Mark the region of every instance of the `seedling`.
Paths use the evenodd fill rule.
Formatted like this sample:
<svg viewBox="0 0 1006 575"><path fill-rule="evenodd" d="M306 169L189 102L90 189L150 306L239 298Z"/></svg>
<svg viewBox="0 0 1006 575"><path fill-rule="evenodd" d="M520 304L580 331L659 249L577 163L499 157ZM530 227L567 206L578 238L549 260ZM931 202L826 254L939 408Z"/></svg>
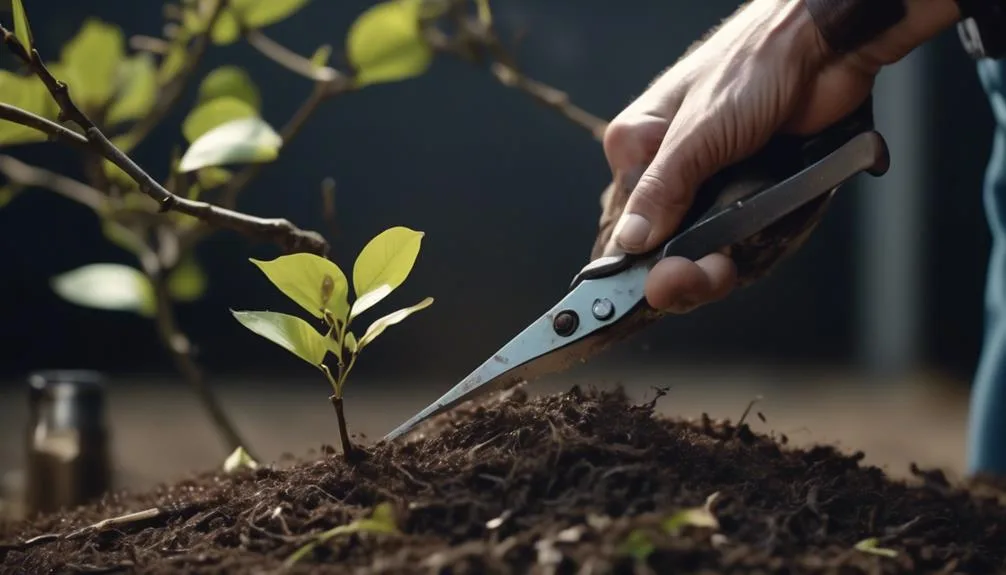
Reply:
<svg viewBox="0 0 1006 575"><path fill-rule="evenodd" d="M337 536L349 535L355 533L394 534L400 533L391 504L386 501L377 505L369 518L363 518L355 520L348 524L335 527L319 534L315 540L300 547L284 561L283 568L289 569L318 546Z"/></svg>
<svg viewBox="0 0 1006 575"><path fill-rule="evenodd" d="M392 227L373 238L357 256L352 275L355 298L351 306L348 299L349 283L343 271L332 261L313 254L301 253L282 256L270 261L251 260L279 290L322 323L325 329L324 335L312 325L299 317L271 311L231 311L238 321L253 332L279 345L323 372L334 390L330 400L335 408L344 458L351 460L354 454L347 429L343 406L343 387L361 352L389 327L433 303L433 298L428 297L413 305L388 314L372 322L359 339L350 329L353 320L385 298L405 281L412 269L418 256L424 234L405 227ZM330 352L335 358L337 367L334 374L325 361Z"/></svg>

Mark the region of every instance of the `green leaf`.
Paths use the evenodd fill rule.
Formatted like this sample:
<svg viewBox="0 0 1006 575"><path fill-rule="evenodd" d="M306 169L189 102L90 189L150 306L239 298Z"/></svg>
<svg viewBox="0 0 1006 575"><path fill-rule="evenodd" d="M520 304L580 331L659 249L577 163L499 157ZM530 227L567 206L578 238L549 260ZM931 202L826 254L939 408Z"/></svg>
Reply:
<svg viewBox="0 0 1006 575"><path fill-rule="evenodd" d="M316 68L322 68L328 65L329 60L331 56L332 49L331 45L326 44L319 47L310 58L312 65Z"/></svg>
<svg viewBox="0 0 1006 575"><path fill-rule="evenodd" d="M104 219L101 228L103 234L108 241L132 254L139 254L145 249L145 245L137 234L116 221L109 219Z"/></svg>
<svg viewBox="0 0 1006 575"><path fill-rule="evenodd" d="M197 180L200 187L204 190L210 190L223 185L229 182L233 176L232 172L222 168L216 167L209 167L197 171Z"/></svg>
<svg viewBox="0 0 1006 575"><path fill-rule="evenodd" d="M223 97L231 97L243 101L258 112L261 108L261 98L259 90L247 72L240 67L227 65L219 67L208 73L202 81L198 89L197 100L200 104Z"/></svg>
<svg viewBox="0 0 1006 575"><path fill-rule="evenodd" d="M232 10L238 14L241 22L248 28L261 28L283 20L293 15L307 4L311 0L231 0Z"/></svg>
<svg viewBox="0 0 1006 575"><path fill-rule="evenodd" d="M891 549L879 547L879 540L876 538L868 538L856 543L854 547L857 551L890 558L896 558L898 555L897 551Z"/></svg>
<svg viewBox="0 0 1006 575"><path fill-rule="evenodd" d="M114 311L132 311L147 317L153 316L155 309L153 289L147 277L138 270L125 265L106 263L88 265L59 275L52 280L52 288L63 299L81 306Z"/></svg>
<svg viewBox="0 0 1006 575"><path fill-rule="evenodd" d="M223 468L226 473L232 473L243 467L254 470L260 466L242 446L238 446L225 460Z"/></svg>
<svg viewBox="0 0 1006 575"><path fill-rule="evenodd" d="M64 67L68 78L57 78L70 84L74 101L80 106L90 109L95 109L106 104L113 94L116 87L116 73L125 58L125 37L120 28L89 16L77 33L62 49L60 62Z"/></svg>
<svg viewBox="0 0 1006 575"><path fill-rule="evenodd" d="M310 364L318 366L322 363L327 352L326 337L301 318L277 312L259 311L232 311L233 315L240 323L253 332L282 347Z"/></svg>
<svg viewBox="0 0 1006 575"><path fill-rule="evenodd" d="M301 547L287 558L283 566L288 569L318 546L335 537L349 534L365 532L377 534L400 534L394 515L394 511L390 503L384 502L375 507L370 518L357 519L346 525L339 526L319 534L316 540Z"/></svg>
<svg viewBox="0 0 1006 575"><path fill-rule="evenodd" d="M352 25L347 37L347 56L356 73L355 80L358 87L379 83L399 81L422 75L429 67L433 58L432 50L423 37L420 27L420 12L423 0L387 0L364 11Z"/></svg>
<svg viewBox="0 0 1006 575"><path fill-rule="evenodd" d="M232 44L241 38L241 26L239 21L232 10L228 9L221 13L216 22L210 36L213 43L217 45L227 45Z"/></svg>
<svg viewBox="0 0 1006 575"><path fill-rule="evenodd" d="M489 3L489 0L475 0L479 19L484 25L489 26L492 24L492 15Z"/></svg>
<svg viewBox="0 0 1006 575"><path fill-rule="evenodd" d="M56 120L58 109L54 101L40 80L35 77L24 77L5 70L0 70L0 101L9 105L17 107L50 120ZM0 146L24 144L44 141L48 138L45 133L10 121L0 120Z"/></svg>
<svg viewBox="0 0 1006 575"><path fill-rule="evenodd" d="M22 0L12 0L11 6L13 12L14 30L15 36L23 47L30 53L34 46L33 36L29 24L23 2Z"/></svg>
<svg viewBox="0 0 1006 575"><path fill-rule="evenodd" d="M345 338L344 347L349 353L353 354L357 353L359 347L358 342L355 336L351 331L346 331Z"/></svg>
<svg viewBox="0 0 1006 575"><path fill-rule="evenodd" d="M187 47L188 35L182 35L182 37L175 38L170 45L167 52L162 59L157 76L158 83L162 85L166 84L177 76L184 68L188 58L188 51Z"/></svg>
<svg viewBox="0 0 1006 575"><path fill-rule="evenodd" d="M153 108L157 95L157 71L153 59L149 54L141 53L123 61L119 66L116 75L115 99L107 113L107 122L111 125L139 119L146 115Z"/></svg>
<svg viewBox="0 0 1006 575"><path fill-rule="evenodd" d="M348 280L340 268L328 259L310 253L296 253L278 257L270 261L250 259L280 291L315 317L324 318L323 310L328 309L336 319L344 321L349 311L348 298Z"/></svg>
<svg viewBox="0 0 1006 575"><path fill-rule="evenodd" d="M618 549L618 554L630 556L639 561L644 561L653 553L656 548L648 534L641 530L633 530L620 545Z"/></svg>
<svg viewBox="0 0 1006 575"><path fill-rule="evenodd" d="M673 536L679 535L682 529L687 526L717 529L720 527L716 517L712 514L711 507L720 494L716 492L707 498L704 506L680 510L662 522L662 526L665 532Z"/></svg>
<svg viewBox="0 0 1006 575"><path fill-rule="evenodd" d="M356 317L383 299L405 281L414 265L418 255L424 233L399 226L390 228L373 238L361 251L354 264L353 273L353 281L356 299L352 307L350 318Z"/></svg>
<svg viewBox="0 0 1006 575"><path fill-rule="evenodd" d="M231 121L216 127L198 138L184 154L179 164L179 171L184 173L212 166L220 166L234 164L271 162L277 158L283 141L268 123L257 117L249 117Z"/></svg>
<svg viewBox="0 0 1006 575"><path fill-rule="evenodd" d="M246 118L257 117L257 111L251 105L234 97L224 96L202 104L191 111L184 121L182 128L183 134L188 142L193 143L200 137L215 128L232 121Z"/></svg>
<svg viewBox="0 0 1006 575"><path fill-rule="evenodd" d="M432 297L428 297L418 303L406 308L401 309L376 320L370 325L358 343L358 347L361 349L370 343L385 331L385 329L402 321L414 313L430 306L434 301Z"/></svg>
<svg viewBox="0 0 1006 575"><path fill-rule="evenodd" d="M12 184L9 184L4 186L0 187L0 209L6 206L11 202L22 192L24 188L20 186Z"/></svg>
<svg viewBox="0 0 1006 575"><path fill-rule="evenodd" d="M174 300L182 302L189 302L196 301L204 295L206 290L207 279L204 271L195 259L190 257L182 260L168 278L168 291Z"/></svg>

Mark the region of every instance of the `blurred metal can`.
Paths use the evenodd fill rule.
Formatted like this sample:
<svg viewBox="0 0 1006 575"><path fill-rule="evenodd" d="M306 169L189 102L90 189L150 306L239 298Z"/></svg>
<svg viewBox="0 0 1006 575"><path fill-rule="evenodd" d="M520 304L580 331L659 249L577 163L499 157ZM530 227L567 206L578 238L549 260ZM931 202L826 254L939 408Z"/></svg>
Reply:
<svg viewBox="0 0 1006 575"><path fill-rule="evenodd" d="M99 497L112 487L111 457L109 447L109 435L106 424L105 378L98 372L82 370L53 370L36 372L29 376L29 417L26 433L26 456L24 482L24 512L28 515L51 512L87 503Z"/></svg>

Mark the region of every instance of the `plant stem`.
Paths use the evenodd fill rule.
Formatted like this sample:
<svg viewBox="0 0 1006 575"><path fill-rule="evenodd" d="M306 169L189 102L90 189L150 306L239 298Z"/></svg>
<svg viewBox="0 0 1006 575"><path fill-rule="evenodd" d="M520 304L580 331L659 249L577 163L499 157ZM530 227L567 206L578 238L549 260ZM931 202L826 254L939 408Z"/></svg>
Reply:
<svg viewBox="0 0 1006 575"><path fill-rule="evenodd" d="M347 462L351 462L354 458L354 449L350 441L344 413L342 397L334 394L329 398L335 410L338 422L340 438L342 443L343 457Z"/></svg>
<svg viewBox="0 0 1006 575"><path fill-rule="evenodd" d="M163 343L170 353L177 368L198 397L216 430L226 443L228 452L232 452L239 447L243 447L253 459L259 460L252 448L242 437L225 411L216 395L206 382L202 370L192 356L192 347L189 339L178 327L167 286L167 275L163 269L147 270L147 274L153 284L156 303L156 321L159 333Z"/></svg>

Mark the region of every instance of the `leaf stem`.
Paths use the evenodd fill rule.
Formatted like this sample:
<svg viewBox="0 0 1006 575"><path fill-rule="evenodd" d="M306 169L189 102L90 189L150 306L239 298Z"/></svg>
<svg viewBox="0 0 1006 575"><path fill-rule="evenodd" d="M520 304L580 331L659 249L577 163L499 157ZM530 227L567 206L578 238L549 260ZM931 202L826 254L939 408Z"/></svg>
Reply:
<svg viewBox="0 0 1006 575"><path fill-rule="evenodd" d="M342 397L334 395L329 398L334 408L338 422L340 436L344 459L348 462L355 460L355 451L349 437L348 430L344 413L343 401Z"/></svg>

